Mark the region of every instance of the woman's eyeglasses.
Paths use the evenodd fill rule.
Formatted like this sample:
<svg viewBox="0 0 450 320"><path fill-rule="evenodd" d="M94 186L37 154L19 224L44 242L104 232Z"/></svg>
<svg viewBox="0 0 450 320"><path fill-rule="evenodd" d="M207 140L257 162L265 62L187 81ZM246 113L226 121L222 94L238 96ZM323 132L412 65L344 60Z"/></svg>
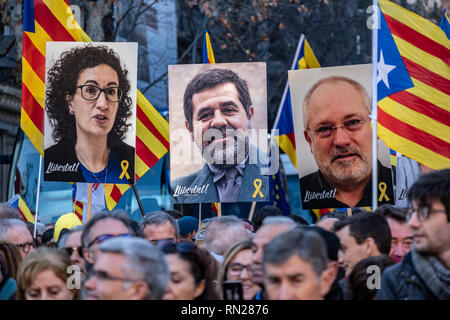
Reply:
<svg viewBox="0 0 450 320"><path fill-rule="evenodd" d="M87 248L89 248L94 244L96 243L99 244L109 239L117 237L134 237L133 235L129 234L122 234L116 235L108 234L104 234L97 237L88 244Z"/></svg>
<svg viewBox="0 0 450 320"><path fill-rule="evenodd" d="M119 87L115 87L99 88L98 86L92 85L82 85L75 87L81 89L81 95L84 99L89 101L93 101L97 100L102 92L104 93L107 100L111 102L117 102L121 99L122 95L122 91Z"/></svg>
<svg viewBox="0 0 450 320"><path fill-rule="evenodd" d="M69 256L72 256L73 252L76 251L80 257L83 257L83 248L81 247L65 247L67 248L63 248L65 249L63 250L67 252Z"/></svg>
<svg viewBox="0 0 450 320"><path fill-rule="evenodd" d="M240 275L243 270L246 269L246 270L249 274L251 271L251 265L245 265L238 263L231 263L229 267L230 272L235 275Z"/></svg>

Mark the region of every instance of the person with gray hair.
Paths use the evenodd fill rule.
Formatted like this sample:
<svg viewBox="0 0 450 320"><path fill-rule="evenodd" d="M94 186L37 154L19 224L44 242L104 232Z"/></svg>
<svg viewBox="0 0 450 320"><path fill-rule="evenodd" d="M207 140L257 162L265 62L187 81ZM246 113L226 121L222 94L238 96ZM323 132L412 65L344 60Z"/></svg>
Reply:
<svg viewBox="0 0 450 320"><path fill-rule="evenodd" d="M329 268L326 245L323 239L316 231L308 230L300 226L279 235L269 242L264 249L263 260L264 284L267 295L270 300L322 300L329 291L334 279L334 272Z"/></svg>
<svg viewBox="0 0 450 320"><path fill-rule="evenodd" d="M74 227L68 231L62 236L60 238L58 242L58 249L61 249L67 252L70 257L71 263L78 266L81 272L85 273L85 266L86 268L85 262L83 258L83 254L82 250L83 248L81 242L81 236L84 229L84 225L80 225Z"/></svg>
<svg viewBox="0 0 450 320"><path fill-rule="evenodd" d="M161 211L156 211L148 214L141 220L140 224L140 228L141 232L148 241L155 245L162 240L169 240L177 242L180 236L179 226L176 220L172 216L165 212Z"/></svg>
<svg viewBox="0 0 450 320"><path fill-rule="evenodd" d="M14 208L11 205L3 203L0 203L0 220L7 219L15 219L22 220L22 218L19 212Z"/></svg>
<svg viewBox="0 0 450 320"><path fill-rule="evenodd" d="M114 238L106 241L99 246L99 251L91 273L85 283L84 294L84 298L88 300L159 300L163 297L166 290L170 275L167 261L165 256L159 249L143 239L135 237L128 238Z"/></svg>
<svg viewBox="0 0 450 320"><path fill-rule="evenodd" d="M249 235L241 220L235 216L220 216L212 219L205 225L205 233L204 246L216 259L221 261L224 254L230 249L233 244L240 241L249 240Z"/></svg>
<svg viewBox="0 0 450 320"><path fill-rule="evenodd" d="M265 247L272 239L278 235L295 227L298 224L293 220L287 217L277 216L271 216L264 219L262 225L257 231L253 240L251 269L252 271L252 277L254 282L262 287L262 288L255 297L255 300L264 300L265 298L264 282L262 266L263 251Z"/></svg>
<svg viewBox="0 0 450 320"><path fill-rule="evenodd" d="M33 245L33 239L31 234L26 225L23 221L15 219L4 219L0 221L0 242L4 242L13 244L17 246L20 250L22 258L24 258L30 253L34 250Z"/></svg>

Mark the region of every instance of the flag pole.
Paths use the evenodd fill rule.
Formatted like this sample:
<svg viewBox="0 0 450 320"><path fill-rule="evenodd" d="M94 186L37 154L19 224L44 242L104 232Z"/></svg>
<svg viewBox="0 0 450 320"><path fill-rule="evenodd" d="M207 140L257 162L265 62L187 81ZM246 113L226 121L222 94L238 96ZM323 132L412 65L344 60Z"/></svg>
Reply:
<svg viewBox="0 0 450 320"><path fill-rule="evenodd" d="M92 214L92 184L90 183L89 182L87 187L88 189L87 200L89 201L87 202L88 208L87 220L88 222L91 218Z"/></svg>
<svg viewBox="0 0 450 320"><path fill-rule="evenodd" d="M37 230L38 215L39 209L39 204L40 186L41 177L42 161L43 158L41 154L40 156L39 167L38 182L37 187L36 206L35 215L34 228L33 237L36 238Z"/></svg>
<svg viewBox="0 0 450 320"><path fill-rule="evenodd" d="M377 162L377 74L378 52L378 29L380 28L379 23L380 19L379 14L380 14L377 0L373 0L373 6L372 37L372 107L372 112L371 116L373 132L372 133L372 211L376 210L377 206L377 187L378 181Z"/></svg>
<svg viewBox="0 0 450 320"><path fill-rule="evenodd" d="M249 221L251 222L253 218L254 213L256 205L256 201L253 201L251 207L249 215L248 220Z"/></svg>

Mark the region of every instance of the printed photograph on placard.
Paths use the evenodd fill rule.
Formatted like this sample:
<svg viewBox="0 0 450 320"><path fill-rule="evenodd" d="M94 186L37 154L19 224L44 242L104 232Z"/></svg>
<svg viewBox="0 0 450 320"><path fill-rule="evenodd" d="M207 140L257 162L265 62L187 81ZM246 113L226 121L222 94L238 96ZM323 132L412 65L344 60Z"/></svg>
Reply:
<svg viewBox="0 0 450 320"><path fill-rule="evenodd" d="M57 42L47 42L46 47L45 110L44 145L44 181L55 181L126 184L134 183L135 175L137 69L137 43Z"/></svg>
<svg viewBox="0 0 450 320"><path fill-rule="evenodd" d="M169 65L169 101L170 135L170 166L171 194L175 202L181 203L244 202L267 201L269 186L267 170L269 160L268 154L266 63L224 63L213 64Z"/></svg>
<svg viewBox="0 0 450 320"><path fill-rule="evenodd" d="M341 208L350 207L366 207L372 205L372 151L371 102L370 98L371 86L371 64L289 71L289 80L293 113L300 185L303 209ZM389 148L378 138L378 160L376 164L378 172L378 204L388 203L394 204L394 198Z"/></svg>

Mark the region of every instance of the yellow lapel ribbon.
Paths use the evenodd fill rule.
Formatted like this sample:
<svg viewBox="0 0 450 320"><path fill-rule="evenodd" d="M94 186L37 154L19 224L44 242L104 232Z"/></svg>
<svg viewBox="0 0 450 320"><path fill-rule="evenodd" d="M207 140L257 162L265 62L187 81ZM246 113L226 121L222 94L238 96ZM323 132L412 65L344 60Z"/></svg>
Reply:
<svg viewBox="0 0 450 320"><path fill-rule="evenodd" d="M379 190L381 193L378 199L378 202L381 202L383 198L384 197L386 201L388 201L390 200L386 193L387 187L386 183L384 182L380 182L378 185Z"/></svg>
<svg viewBox="0 0 450 320"><path fill-rule="evenodd" d="M126 178L129 179L130 179L130 176L127 171L129 167L129 162L127 160L123 160L121 163L122 172L120 176L119 175L119 179L123 179L123 176L126 175Z"/></svg>
<svg viewBox="0 0 450 320"><path fill-rule="evenodd" d="M261 196L260 197L260 198L264 198L264 194L261 191L262 184L262 180L260 179L255 179L254 182L255 191L252 196L252 198L256 198L257 195Z"/></svg>

